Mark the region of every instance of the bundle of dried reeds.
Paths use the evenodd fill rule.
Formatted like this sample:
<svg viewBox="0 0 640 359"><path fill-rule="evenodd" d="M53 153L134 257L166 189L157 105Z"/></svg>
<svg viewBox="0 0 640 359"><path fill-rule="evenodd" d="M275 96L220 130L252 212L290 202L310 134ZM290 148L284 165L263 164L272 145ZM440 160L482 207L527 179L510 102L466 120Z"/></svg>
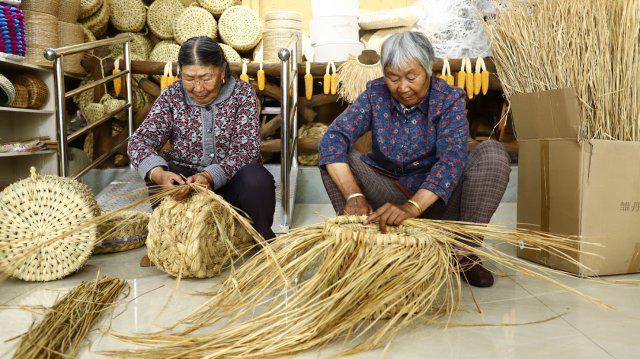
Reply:
<svg viewBox="0 0 640 359"><path fill-rule="evenodd" d="M575 263L567 253L576 253L575 240L529 231L516 231L480 224L423 220L410 220L386 234L380 233L377 225L363 225L364 217L338 217L323 224L298 229L276 239L269 247L275 255L276 262L270 260L266 251L260 251L224 282L219 292L187 318L165 332L134 335L113 334L120 339L151 348L107 352L118 357L154 358L159 357L230 358L268 357L291 354L322 346L338 340L351 341L350 347L343 355L371 349L382 345L417 318L433 319L450 316L459 307L461 286L456 256L472 253L479 257L547 281L599 304L605 305L549 277L552 270L539 268L533 264L507 255L488 243L482 244L481 238L490 237L500 242L549 250ZM193 333L217 324L223 327L207 334Z"/></svg>
<svg viewBox="0 0 640 359"><path fill-rule="evenodd" d="M488 22L486 27L489 35L497 71L507 98L516 93L529 93L571 87L575 88L582 107L581 139L594 139L640 141L640 82L637 77L640 66L640 0L587 0L577 1L555 0L535 0L531 1L511 1L508 6L498 11L495 19Z"/></svg>
<svg viewBox="0 0 640 359"><path fill-rule="evenodd" d="M85 282L74 288L51 308L40 322L33 325L27 332L20 336L21 340L13 358L23 359L75 357L85 337L102 314L112 309L118 298L129 286L125 280L109 277L105 277L89 282Z"/></svg>

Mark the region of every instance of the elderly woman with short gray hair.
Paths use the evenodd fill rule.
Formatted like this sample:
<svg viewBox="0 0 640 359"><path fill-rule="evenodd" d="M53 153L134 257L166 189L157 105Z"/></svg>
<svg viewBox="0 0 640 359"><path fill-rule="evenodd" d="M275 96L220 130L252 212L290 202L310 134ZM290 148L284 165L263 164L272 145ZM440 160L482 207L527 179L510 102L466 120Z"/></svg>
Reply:
<svg viewBox="0 0 640 359"><path fill-rule="evenodd" d="M465 103L465 92L432 75L432 65L435 60L434 51L427 37L417 32L403 32L392 35L382 44L381 61L384 77L368 82L366 90L331 125L321 141L319 149L322 178L334 208L338 214L355 215L368 215L367 223L378 222L383 233L388 225L398 225L407 219L416 217L488 223L499 205L509 180L509 157L500 143L491 140L482 142L472 151L468 152L468 126ZM474 255L458 258L463 279L473 286L486 287L493 285L493 276ZM372 132L372 152L361 155L351 147L367 130Z"/></svg>

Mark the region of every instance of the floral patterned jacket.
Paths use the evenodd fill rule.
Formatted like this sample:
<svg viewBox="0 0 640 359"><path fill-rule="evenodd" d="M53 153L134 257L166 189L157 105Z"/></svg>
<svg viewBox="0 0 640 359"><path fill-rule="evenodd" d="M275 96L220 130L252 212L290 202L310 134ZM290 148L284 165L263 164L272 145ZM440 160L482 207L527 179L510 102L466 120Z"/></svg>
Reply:
<svg viewBox="0 0 640 359"><path fill-rule="evenodd" d="M131 138L128 148L128 154L134 167L144 179L150 170L158 166L168 167L169 162L198 171L207 171L212 177L214 190L222 187L245 165L260 160L260 142L257 98L253 89L249 84L232 78L223 84L217 97L211 104L203 106L195 103L185 91L181 81L177 81L162 92L144 121ZM173 149L161 152L160 150L168 140Z"/></svg>
<svg viewBox="0 0 640 359"><path fill-rule="evenodd" d="M367 89L331 125L319 145L320 166L339 162L346 163L351 146L367 131L372 130L372 152L362 156L362 160L378 172L395 179L400 188L410 196L421 188L431 191L446 203L450 197L459 180L465 165L467 156L468 128L465 103L465 94L463 90L449 86L442 80L433 76L429 93L422 102L410 109L405 108L393 98L382 77L367 83Z"/></svg>

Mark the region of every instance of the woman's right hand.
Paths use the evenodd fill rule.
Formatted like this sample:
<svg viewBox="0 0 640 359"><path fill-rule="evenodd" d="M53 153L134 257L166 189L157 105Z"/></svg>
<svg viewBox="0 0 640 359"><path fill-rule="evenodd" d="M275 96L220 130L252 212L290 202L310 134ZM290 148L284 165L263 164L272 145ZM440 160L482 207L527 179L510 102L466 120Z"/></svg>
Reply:
<svg viewBox="0 0 640 359"><path fill-rule="evenodd" d="M173 172L165 170L161 167L157 167L150 172L149 178L152 182L163 187L169 188L178 185L182 185L186 183L183 178L179 175ZM189 188L186 187L181 190L173 195L174 199L179 200L183 199L189 192Z"/></svg>
<svg viewBox="0 0 640 359"><path fill-rule="evenodd" d="M344 215L370 215L372 212L372 207L368 202L365 197L355 197L346 201L346 203L343 211Z"/></svg>

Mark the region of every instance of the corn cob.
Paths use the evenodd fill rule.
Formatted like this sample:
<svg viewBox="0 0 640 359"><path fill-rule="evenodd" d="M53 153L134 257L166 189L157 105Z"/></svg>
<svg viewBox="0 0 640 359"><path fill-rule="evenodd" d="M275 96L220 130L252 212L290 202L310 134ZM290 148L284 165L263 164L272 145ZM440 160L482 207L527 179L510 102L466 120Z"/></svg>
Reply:
<svg viewBox="0 0 640 359"><path fill-rule="evenodd" d="M265 72L263 69L263 64L261 61L259 70L257 72L257 76L258 88L261 92L262 91L265 89L266 85L266 79Z"/></svg>
<svg viewBox="0 0 640 359"><path fill-rule="evenodd" d="M333 72L331 76L331 86L330 91L332 95L333 95L337 94L338 84L339 84L339 80L335 64L331 61L332 72Z"/></svg>
<svg viewBox="0 0 640 359"><path fill-rule="evenodd" d="M484 96L488 92L489 86L489 73L487 70L486 65L483 59L482 58L482 62L481 83L481 89Z"/></svg>
<svg viewBox="0 0 640 359"><path fill-rule="evenodd" d="M457 87L458 87L464 90L465 89L466 81L466 70L465 72L466 65L466 61L463 59L461 63L461 67L460 70L457 75Z"/></svg>
<svg viewBox="0 0 640 359"><path fill-rule="evenodd" d="M481 57L477 57L476 64L473 83L473 91L474 95L479 95L481 91L482 79L481 71L482 59Z"/></svg>
<svg viewBox="0 0 640 359"><path fill-rule="evenodd" d="M245 82L249 83L249 77L247 73L247 65L245 61L242 61L242 72L240 76L240 79Z"/></svg>
<svg viewBox="0 0 640 359"><path fill-rule="evenodd" d="M311 63L307 61L306 64L306 73L304 77L305 87L305 96L307 100L311 100L313 95L313 75L312 75L310 70L311 66L310 67Z"/></svg>
<svg viewBox="0 0 640 359"><path fill-rule="evenodd" d="M466 89L467 95L469 99L473 99L474 95L473 90L474 92L474 87L473 82L474 78L472 70L471 61L467 56L465 59L467 61L465 78L466 80Z"/></svg>
<svg viewBox="0 0 640 359"><path fill-rule="evenodd" d="M331 83L330 66L331 62L327 63L326 71L323 80L323 93L326 94L330 94L331 87Z"/></svg>
<svg viewBox="0 0 640 359"><path fill-rule="evenodd" d="M115 95L118 96L123 92L122 85L122 78L120 77L113 80L114 88ZM114 64L114 68L111 75L115 75L121 72L119 68L119 63L120 59L119 58L115 60Z"/></svg>

